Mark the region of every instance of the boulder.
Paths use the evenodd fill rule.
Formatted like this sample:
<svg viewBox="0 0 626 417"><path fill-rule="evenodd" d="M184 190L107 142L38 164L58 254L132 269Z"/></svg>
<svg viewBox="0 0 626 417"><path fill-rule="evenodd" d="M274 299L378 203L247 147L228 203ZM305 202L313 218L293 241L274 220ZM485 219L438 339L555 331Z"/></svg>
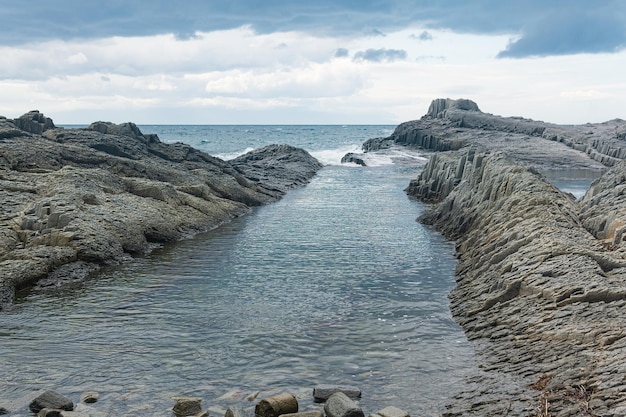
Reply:
<svg viewBox="0 0 626 417"><path fill-rule="evenodd" d="M35 134L42 134L44 131L55 128L53 121L37 110L33 110L21 116L13 121L16 126L20 129L27 132Z"/></svg>
<svg viewBox="0 0 626 417"><path fill-rule="evenodd" d="M90 391L82 394L80 398L81 402L89 404L94 403L96 403L99 399L99 394L96 392Z"/></svg>
<svg viewBox="0 0 626 417"><path fill-rule="evenodd" d="M351 399L356 400L361 397L361 391L358 387L345 385L326 385L322 384L314 387L313 392L314 402L324 402L333 394L337 392L342 392Z"/></svg>
<svg viewBox="0 0 626 417"><path fill-rule="evenodd" d="M283 393L278 395L262 399L257 404L255 408L255 415L261 417L277 417L284 414L298 413L298 402L295 396L289 393Z"/></svg>
<svg viewBox="0 0 626 417"><path fill-rule="evenodd" d="M342 163L354 163L361 166L367 166L363 159L362 160L362 155L357 154L350 152L352 153L348 153L342 157L341 162Z"/></svg>
<svg viewBox="0 0 626 417"><path fill-rule="evenodd" d="M409 413L401 409L394 406L388 406L374 414L370 415L370 417L410 417Z"/></svg>
<svg viewBox="0 0 626 417"><path fill-rule="evenodd" d="M364 417L363 410L357 406L357 404L342 392L336 392L329 397L324 406L324 409L327 417Z"/></svg>
<svg viewBox="0 0 626 417"><path fill-rule="evenodd" d="M311 411L307 411L295 413L283 414L282 417L324 417L324 413L322 411L318 410L313 410Z"/></svg>
<svg viewBox="0 0 626 417"><path fill-rule="evenodd" d="M202 400L201 398L193 397L175 397L171 398L176 402L172 410L174 414L178 417L182 417L195 415L202 412L201 404Z"/></svg>
<svg viewBox="0 0 626 417"><path fill-rule="evenodd" d="M36 398L29 404L29 408L33 413L37 413L44 408L71 411L75 408L72 400L54 391L49 390L40 395Z"/></svg>

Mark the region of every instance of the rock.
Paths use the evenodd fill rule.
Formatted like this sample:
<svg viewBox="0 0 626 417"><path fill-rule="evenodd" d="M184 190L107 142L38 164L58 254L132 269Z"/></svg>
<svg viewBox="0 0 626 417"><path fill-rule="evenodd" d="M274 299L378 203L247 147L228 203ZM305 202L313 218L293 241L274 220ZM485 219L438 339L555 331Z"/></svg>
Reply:
<svg viewBox="0 0 626 417"><path fill-rule="evenodd" d="M176 402L172 410L177 417L191 416L198 414L202 412L201 404L202 400L201 398L193 397L172 397Z"/></svg>
<svg viewBox="0 0 626 417"><path fill-rule="evenodd" d="M430 105L427 113L425 117L434 118L444 118L447 110L452 109L456 109L466 111L481 112L477 104L471 100L465 99L454 100L447 98L449 99L436 99L432 101Z"/></svg>
<svg viewBox="0 0 626 417"><path fill-rule="evenodd" d="M225 417L252 417L250 413L245 409L243 407L237 406L231 406L226 409Z"/></svg>
<svg viewBox="0 0 626 417"><path fill-rule="evenodd" d="M318 410L314 410L312 411L308 411L296 413L282 414L283 417L324 417L324 413L322 411Z"/></svg>
<svg viewBox="0 0 626 417"><path fill-rule="evenodd" d="M324 409L327 417L364 417L363 411L358 407L354 401L349 398L342 392L336 392L329 397L325 404Z"/></svg>
<svg viewBox="0 0 626 417"><path fill-rule="evenodd" d="M5 409L7 408L1 407L0 408L0 415L2 415L9 414L9 410Z"/></svg>
<svg viewBox="0 0 626 417"><path fill-rule="evenodd" d="M34 413L38 413L42 409L46 408L53 409L58 409L62 410L71 411L74 409L74 405L72 401L68 398L56 392L52 391L46 391L33 400L29 405L29 409Z"/></svg>
<svg viewBox="0 0 626 417"><path fill-rule="evenodd" d="M405 411L394 406L389 406L379 411L375 414L371 415L370 417L410 417L409 413Z"/></svg>
<svg viewBox="0 0 626 417"><path fill-rule="evenodd" d="M62 410L57 409L43 408L37 414L38 417L62 417Z"/></svg>
<svg viewBox="0 0 626 417"><path fill-rule="evenodd" d="M278 395L260 400L255 407L255 415L261 417L277 417L284 414L298 413L298 402L295 396L289 393L283 393Z"/></svg>
<svg viewBox="0 0 626 417"><path fill-rule="evenodd" d="M313 392L314 402L324 402L333 394L337 392L342 392L351 399L356 400L361 397L361 390L357 387L353 386L341 385L318 385L314 387Z"/></svg>
<svg viewBox="0 0 626 417"><path fill-rule="evenodd" d="M53 121L49 118L45 116L37 110L33 110L21 116L13 121L16 126L20 129L26 132L37 134L42 134L44 131L55 128Z"/></svg>
<svg viewBox="0 0 626 417"><path fill-rule="evenodd" d="M94 403L96 403L99 399L99 394L96 392L90 391L82 394L80 398L81 402L89 404Z"/></svg>
<svg viewBox="0 0 626 417"><path fill-rule="evenodd" d="M354 163L361 166L367 166L363 159L362 160L362 156L351 152L352 153L348 153L342 157L341 162L342 163Z"/></svg>
<svg viewBox="0 0 626 417"><path fill-rule="evenodd" d="M258 396L260 393L260 391L255 391L246 396L246 400L250 402L254 401Z"/></svg>
<svg viewBox="0 0 626 417"><path fill-rule="evenodd" d="M0 306L12 302L16 290L41 281L40 289L55 289L81 281L101 266L128 261L131 256L145 254L159 244L176 241L211 229L249 212L251 207L276 201L292 188L305 185L322 165L305 151L287 146L275 146L253 152L232 164L180 143L168 144L160 142L156 136L143 134L136 125L129 123L121 125L99 122L86 129L57 129L37 112L20 117L22 127L28 120L43 124L42 135L21 130L11 121L0 117L0 269Z"/></svg>

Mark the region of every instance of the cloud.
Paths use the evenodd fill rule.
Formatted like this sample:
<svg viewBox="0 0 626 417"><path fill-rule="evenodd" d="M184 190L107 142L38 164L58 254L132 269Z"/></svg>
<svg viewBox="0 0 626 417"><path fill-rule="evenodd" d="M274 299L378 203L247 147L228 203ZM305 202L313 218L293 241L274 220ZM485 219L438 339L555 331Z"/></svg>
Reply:
<svg viewBox="0 0 626 417"><path fill-rule="evenodd" d="M393 62L393 61L406 59L408 53L404 50L390 49L381 48L383 49L369 49L362 51L357 52L354 56L354 61L386 62Z"/></svg>
<svg viewBox="0 0 626 417"><path fill-rule="evenodd" d="M422 41L428 41L433 40L433 37L431 33L425 30L418 35L412 34L411 37L412 39L416 39Z"/></svg>
<svg viewBox="0 0 626 417"><path fill-rule="evenodd" d="M421 40L431 40L431 30L450 30L460 33L489 34L521 34L520 38L510 44L500 55L509 57L588 52L610 52L622 47L626 22L626 3L622 0L514 0L510 1L490 0L421 2L416 0L349 0L338 2L334 0L318 0L314 2L295 2L291 0L232 0L226 1L186 0L183 6L176 2L160 2L157 8L152 0L94 2L79 0L66 0L59 2L44 0L31 0L26 8L22 0L3 0L0 10L0 45L21 45L56 40L100 39L114 37L139 37L170 34L180 41L194 41L200 33L237 29L244 26L259 34L295 31L321 36L359 37L365 34L384 36L392 32L419 25L429 29L416 36ZM572 30L581 23L582 37ZM602 22L606 22L605 33L598 32Z"/></svg>
<svg viewBox="0 0 626 417"><path fill-rule="evenodd" d="M615 52L622 49L626 46L626 27L620 19L616 17L592 12L569 11L565 10L547 17L525 29L519 39L511 41L506 48L497 55L498 58L518 58L532 56L546 56L588 53Z"/></svg>
<svg viewBox="0 0 626 417"><path fill-rule="evenodd" d="M346 57L350 54L349 53L348 49L344 48L338 48L335 53L335 57L339 58Z"/></svg>

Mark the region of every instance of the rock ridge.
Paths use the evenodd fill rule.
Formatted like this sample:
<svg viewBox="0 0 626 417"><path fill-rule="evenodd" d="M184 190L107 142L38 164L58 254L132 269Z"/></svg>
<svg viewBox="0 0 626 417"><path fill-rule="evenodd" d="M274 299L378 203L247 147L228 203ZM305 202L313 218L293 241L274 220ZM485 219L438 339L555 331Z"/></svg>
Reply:
<svg viewBox="0 0 626 417"><path fill-rule="evenodd" d="M608 162L612 167L595 183L579 203L570 195L560 191L546 180L538 168L547 169L553 157L534 148L521 155L516 153L519 145L502 146L502 138L494 137L498 146L490 145L484 136L474 142L468 137L462 149L434 153L418 177L410 183L406 191L411 196L433 204L432 208L419 219L455 241L457 254L456 285L450 295L451 311L476 349L479 371L469 376L448 404L443 416L516 416L539 415L566 416L593 415L626 416L626 246L623 239L626 226L626 161ZM558 155L556 167L565 167L570 155L574 156L573 165L595 169L598 158L585 148L578 151L570 147L566 157ZM605 131L593 146L606 149L616 143L614 126L623 125L621 120L586 128ZM547 127L535 137L543 142L547 131L558 131L561 127ZM519 132L506 131L512 141L518 139ZM472 121L483 116L472 112ZM448 130L452 142L455 138L455 132Z"/></svg>
<svg viewBox="0 0 626 417"><path fill-rule="evenodd" d="M15 290L38 282L55 287L62 276L69 281L82 279L100 265L121 262L133 255L146 253L157 244L169 242L211 229L249 211L251 207L269 203L283 196L289 189L306 184L323 165L303 150L284 145L258 150L231 163L216 158L182 143L164 144L154 134L143 134L134 123L117 124L97 122L84 129L56 128L52 120L35 110L13 121L0 117L0 305L11 303Z"/></svg>

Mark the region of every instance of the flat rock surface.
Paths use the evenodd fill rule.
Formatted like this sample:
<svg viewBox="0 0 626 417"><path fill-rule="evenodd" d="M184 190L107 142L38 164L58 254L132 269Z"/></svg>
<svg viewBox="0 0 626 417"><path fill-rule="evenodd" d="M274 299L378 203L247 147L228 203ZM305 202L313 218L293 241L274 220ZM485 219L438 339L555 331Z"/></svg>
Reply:
<svg viewBox="0 0 626 417"><path fill-rule="evenodd" d="M102 265L125 261L132 255L145 253L158 244L174 241L218 226L248 212L250 207L272 202L284 195L289 189L306 184L322 165L305 151L288 146L271 146L231 164L181 143L163 144L156 135L144 134L132 123L117 125L98 121L85 129L57 129L51 120L34 110L15 121L0 117L0 305L10 303L16 290L41 280L42 287L53 288L64 282L79 281Z"/></svg>

